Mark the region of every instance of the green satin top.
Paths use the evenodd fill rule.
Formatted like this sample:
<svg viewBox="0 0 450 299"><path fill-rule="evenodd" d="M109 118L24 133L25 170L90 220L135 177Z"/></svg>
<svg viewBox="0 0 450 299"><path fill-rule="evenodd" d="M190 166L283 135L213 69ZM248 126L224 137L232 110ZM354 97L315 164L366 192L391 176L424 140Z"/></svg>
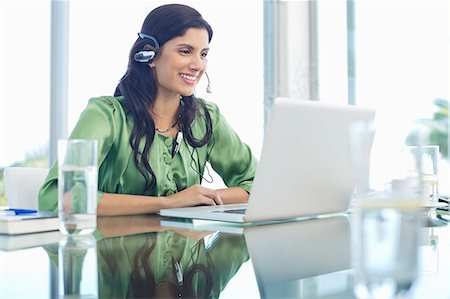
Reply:
<svg viewBox="0 0 450 299"><path fill-rule="evenodd" d="M173 138L156 133L150 150L149 161L156 177L157 183L155 187L145 190L145 178L139 172L133 160L134 154L129 142L133 121L122 105L123 97L117 97L105 96L91 99L72 132L69 139L98 139L98 202L104 192L110 193L158 196L168 196L195 184L201 184L202 176L207 160L220 176L228 187L238 186L250 193L257 164L257 160L252 154L250 148L242 142L236 133L228 124L214 103L206 102L206 106L211 115L213 135L207 144L195 149L184 140L177 154L172 158L172 150ZM46 211L57 211L58 170L56 161L51 168L47 177L39 193L39 209ZM192 131L195 138L200 139L204 136L206 129L204 116L201 112L192 124Z"/></svg>

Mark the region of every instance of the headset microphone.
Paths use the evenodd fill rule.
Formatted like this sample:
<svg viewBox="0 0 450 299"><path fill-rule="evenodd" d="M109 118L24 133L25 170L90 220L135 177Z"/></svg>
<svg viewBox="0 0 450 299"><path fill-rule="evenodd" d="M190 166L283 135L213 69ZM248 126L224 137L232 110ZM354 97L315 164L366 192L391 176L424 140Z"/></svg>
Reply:
<svg viewBox="0 0 450 299"><path fill-rule="evenodd" d="M144 63L149 63L155 56L155 51L149 50L147 51L141 51L137 52L134 56L134 60L137 62Z"/></svg>
<svg viewBox="0 0 450 299"><path fill-rule="evenodd" d="M181 130L179 130L173 143L172 153L172 157L174 157L178 152L181 146L181 145L183 138L183 134Z"/></svg>
<svg viewBox="0 0 450 299"><path fill-rule="evenodd" d="M205 71L205 74L207 78L208 84L206 88L207 93L212 93L212 88L211 86L209 77L207 73Z"/></svg>

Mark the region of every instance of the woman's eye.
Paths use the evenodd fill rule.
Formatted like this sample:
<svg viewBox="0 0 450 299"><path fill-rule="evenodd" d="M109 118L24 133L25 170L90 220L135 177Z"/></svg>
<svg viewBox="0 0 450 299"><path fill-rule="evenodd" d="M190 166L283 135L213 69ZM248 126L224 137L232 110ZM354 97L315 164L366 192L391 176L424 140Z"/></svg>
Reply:
<svg viewBox="0 0 450 299"><path fill-rule="evenodd" d="M205 58L206 56L207 58L208 53L206 52L204 52L200 55Z"/></svg>
<svg viewBox="0 0 450 299"><path fill-rule="evenodd" d="M184 50L179 50L179 51L181 54L186 55L190 53L190 51L186 49L182 49Z"/></svg>

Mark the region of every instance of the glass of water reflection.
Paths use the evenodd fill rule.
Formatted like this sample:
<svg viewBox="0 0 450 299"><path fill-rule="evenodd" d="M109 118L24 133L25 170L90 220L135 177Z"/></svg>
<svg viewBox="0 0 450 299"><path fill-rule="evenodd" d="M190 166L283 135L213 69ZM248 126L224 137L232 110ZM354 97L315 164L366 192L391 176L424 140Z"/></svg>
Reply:
<svg viewBox="0 0 450 299"><path fill-rule="evenodd" d="M71 139L69 140L59 140L58 145L58 202L60 225L60 231L67 235L88 234L93 232L96 228L97 190L97 175L98 171L97 166L97 140L87 140Z"/></svg>
<svg viewBox="0 0 450 299"><path fill-rule="evenodd" d="M69 235L61 239L59 243L58 253L59 283L59 298L99 298L98 289L97 247L95 238L91 235Z"/></svg>

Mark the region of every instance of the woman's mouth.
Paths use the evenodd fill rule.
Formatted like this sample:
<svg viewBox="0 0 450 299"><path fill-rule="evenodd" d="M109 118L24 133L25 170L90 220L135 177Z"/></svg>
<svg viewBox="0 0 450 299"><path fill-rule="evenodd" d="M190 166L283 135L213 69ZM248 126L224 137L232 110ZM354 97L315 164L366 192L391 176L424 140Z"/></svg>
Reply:
<svg viewBox="0 0 450 299"><path fill-rule="evenodd" d="M181 73L180 76L183 80L184 81L189 84L194 84L196 82L197 76L193 75L189 75L184 73Z"/></svg>

